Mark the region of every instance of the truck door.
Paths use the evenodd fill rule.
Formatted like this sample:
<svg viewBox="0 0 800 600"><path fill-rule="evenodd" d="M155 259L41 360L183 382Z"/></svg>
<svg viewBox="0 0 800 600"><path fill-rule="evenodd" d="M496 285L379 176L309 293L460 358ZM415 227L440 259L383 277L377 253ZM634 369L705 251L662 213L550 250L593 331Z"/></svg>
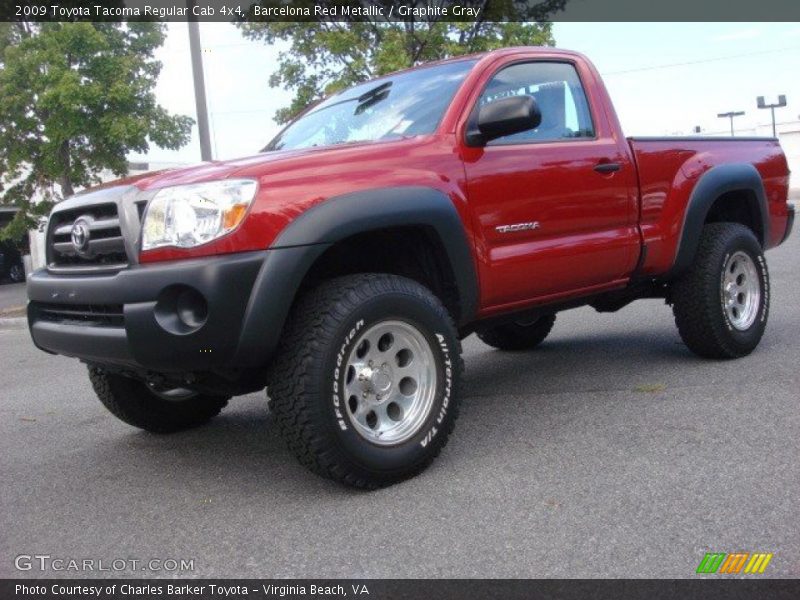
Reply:
<svg viewBox="0 0 800 600"><path fill-rule="evenodd" d="M469 205L476 220L482 309L554 300L619 285L633 270L639 251L636 170L627 151L626 141L613 128L598 103L590 103L575 64L568 61L530 60L501 66L490 76L470 112L474 119L480 106L510 95L529 94L536 99L543 119L536 129L493 140L481 148L469 148L464 154Z"/></svg>

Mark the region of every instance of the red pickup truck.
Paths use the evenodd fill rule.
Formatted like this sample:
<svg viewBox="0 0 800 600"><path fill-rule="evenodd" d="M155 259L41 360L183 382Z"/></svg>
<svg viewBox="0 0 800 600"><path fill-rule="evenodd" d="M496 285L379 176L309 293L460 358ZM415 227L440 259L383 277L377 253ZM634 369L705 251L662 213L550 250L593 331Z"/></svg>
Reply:
<svg viewBox="0 0 800 600"><path fill-rule="evenodd" d="M373 488L404 479L424 469L443 448L457 418L463 367L460 340L471 333L501 350L526 350L544 341L559 311L587 304L600 311L614 311L638 298L665 298L687 348L704 358L744 357L757 346L767 323L770 291L764 251L781 243L791 231L795 208L787 203L789 172L777 140L770 138L625 138L597 70L580 54L546 48L513 48L426 65L355 86L308 109L256 156L143 175L85 191L57 205L49 218L46 267L28 278L29 324L34 343L45 351L81 358L100 401L117 417L144 430L164 433L198 425L217 415L231 397L266 388L277 424L298 459L317 473L355 486Z"/></svg>

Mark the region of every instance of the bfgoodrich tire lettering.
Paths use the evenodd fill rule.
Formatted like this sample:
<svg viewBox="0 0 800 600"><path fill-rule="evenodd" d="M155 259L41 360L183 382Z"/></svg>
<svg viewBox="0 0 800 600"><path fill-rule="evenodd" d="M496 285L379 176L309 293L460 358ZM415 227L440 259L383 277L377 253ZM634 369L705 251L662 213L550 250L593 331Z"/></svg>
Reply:
<svg viewBox="0 0 800 600"><path fill-rule="evenodd" d="M768 318L770 294L768 270L762 249L751 230L737 223L711 223L704 227L695 259L689 270L672 284L673 311L680 335L687 347L700 356L710 358L734 358L747 355L757 347L763 335ZM736 256L744 257L752 268L748 273L752 286L750 292L757 296L752 319L737 320L737 309L729 310L731 277L726 275L728 269L736 269ZM746 278L742 282L741 293L747 292ZM741 295L741 306L745 306L745 297Z"/></svg>
<svg viewBox="0 0 800 600"><path fill-rule="evenodd" d="M270 373L268 390L277 423L290 448L302 464L319 474L353 486L371 488L387 485L418 473L429 465L445 445L454 426L458 410L458 392L462 370L461 351L455 328L448 312L431 292L412 280L391 275L363 274L333 279L305 295L292 310L277 358ZM436 373L433 400L422 419L412 432L396 443L378 444L357 427L348 395L348 377L353 377L348 360L365 332L382 323L403 323L421 335L430 350Z"/></svg>

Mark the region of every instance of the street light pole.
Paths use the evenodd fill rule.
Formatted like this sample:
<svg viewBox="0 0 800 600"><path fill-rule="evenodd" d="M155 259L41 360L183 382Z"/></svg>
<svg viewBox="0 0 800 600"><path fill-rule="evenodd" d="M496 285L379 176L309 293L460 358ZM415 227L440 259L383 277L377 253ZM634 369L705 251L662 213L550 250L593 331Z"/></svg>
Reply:
<svg viewBox="0 0 800 600"><path fill-rule="evenodd" d="M760 109L764 109L769 108L771 111L772 127L773 137L777 137L776 131L775 108L785 107L787 103L785 95L778 95L778 103L766 104L764 95L757 97L757 107Z"/></svg>
<svg viewBox="0 0 800 600"><path fill-rule="evenodd" d="M191 59L194 85L196 109L201 155L201 160L206 161L212 160L206 97L199 31L199 25L197 18L193 16L194 0L186 0L189 18L188 23Z"/></svg>
<svg viewBox="0 0 800 600"><path fill-rule="evenodd" d="M731 136L734 137L734 127L733 120L735 117L744 115L746 113L743 111L729 111L731 112L719 113L716 115L720 118L730 118L730 124Z"/></svg>

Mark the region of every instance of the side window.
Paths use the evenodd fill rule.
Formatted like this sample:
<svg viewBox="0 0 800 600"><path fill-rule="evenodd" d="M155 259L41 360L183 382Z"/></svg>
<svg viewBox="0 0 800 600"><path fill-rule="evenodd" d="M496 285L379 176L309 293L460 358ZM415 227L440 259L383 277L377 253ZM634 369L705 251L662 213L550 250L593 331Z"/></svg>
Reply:
<svg viewBox="0 0 800 600"><path fill-rule="evenodd" d="M532 62L512 65L501 70L491 79L479 100L481 106L502 98L517 95L529 95L535 98L542 114L541 124L536 129L518 133L491 141L490 145L497 144L568 139L593 138L595 134L587 99L575 68L572 64L553 62Z"/></svg>

